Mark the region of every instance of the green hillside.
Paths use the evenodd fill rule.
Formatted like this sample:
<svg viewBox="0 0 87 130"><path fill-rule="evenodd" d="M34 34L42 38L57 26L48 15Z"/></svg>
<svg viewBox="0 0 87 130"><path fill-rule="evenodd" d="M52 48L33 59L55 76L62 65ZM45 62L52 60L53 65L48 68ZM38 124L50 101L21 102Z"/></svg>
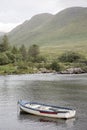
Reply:
<svg viewBox="0 0 87 130"><path fill-rule="evenodd" d="M85 53L87 52L87 18L87 8L77 7L71 7L73 8L68 8L60 12L55 15L47 14L40 14L33 17L28 21L25 21L25 22L14 29L8 34L9 40L10 38L10 43L20 46L22 44L26 44L24 45L28 46L32 44L37 44L41 46L42 53L49 54L47 53L55 54L59 54L66 50L71 50L73 49L80 52Z"/></svg>
<svg viewBox="0 0 87 130"><path fill-rule="evenodd" d="M41 14L34 16L28 21L29 20L26 21L22 24L18 26L9 33L8 35L11 43L19 46L22 44L28 45L32 44L33 40L41 35L37 33L39 32L35 32L38 30L40 30L38 29L44 26L44 24L45 24L51 19L53 15L45 13L46 14Z"/></svg>

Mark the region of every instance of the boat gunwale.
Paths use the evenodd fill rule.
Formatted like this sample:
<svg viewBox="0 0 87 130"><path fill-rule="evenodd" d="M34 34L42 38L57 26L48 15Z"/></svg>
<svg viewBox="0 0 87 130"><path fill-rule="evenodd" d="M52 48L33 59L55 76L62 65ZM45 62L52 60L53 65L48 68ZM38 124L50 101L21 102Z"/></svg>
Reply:
<svg viewBox="0 0 87 130"><path fill-rule="evenodd" d="M57 113L61 112L59 113L68 113L70 111L75 111L75 110L70 108L62 107L51 105L45 104L34 102L29 102L21 100L17 102L22 106L22 107L36 111L37 111L41 112L39 111L46 112L51 112L48 110L41 110L34 108L28 107L30 106L24 106L27 104L33 104L46 106L54 108L58 108L63 110L64 109L68 111L56 111ZM54 111L53 112L54 114Z"/></svg>

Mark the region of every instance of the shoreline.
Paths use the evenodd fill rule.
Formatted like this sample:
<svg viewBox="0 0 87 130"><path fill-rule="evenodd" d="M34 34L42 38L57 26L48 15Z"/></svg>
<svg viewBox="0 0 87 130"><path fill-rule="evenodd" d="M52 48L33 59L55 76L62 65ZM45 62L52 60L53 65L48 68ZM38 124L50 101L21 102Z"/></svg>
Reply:
<svg viewBox="0 0 87 130"><path fill-rule="evenodd" d="M54 72L41 72L29 73L6 73L0 74L0 76L15 75L30 75L43 74L43 75L46 74L52 74L65 75L78 75L87 74L87 72L75 73L71 73L63 71L61 72L56 72L52 71Z"/></svg>

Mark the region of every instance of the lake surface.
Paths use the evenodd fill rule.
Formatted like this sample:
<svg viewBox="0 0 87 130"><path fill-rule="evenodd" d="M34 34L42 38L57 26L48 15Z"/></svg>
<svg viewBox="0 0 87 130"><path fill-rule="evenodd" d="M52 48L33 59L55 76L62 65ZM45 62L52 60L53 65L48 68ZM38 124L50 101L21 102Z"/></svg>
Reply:
<svg viewBox="0 0 87 130"><path fill-rule="evenodd" d="M16 75L0 76L0 130L87 130L87 74L75 75L68 75L48 74L31 74L29 75ZM76 117L72 119L66 120L60 119L56 119L31 115L30 114L26 114L20 113L18 106L17 108L17 103L19 99L24 99L30 101L34 101L44 103L61 106L68 107L76 109Z"/></svg>

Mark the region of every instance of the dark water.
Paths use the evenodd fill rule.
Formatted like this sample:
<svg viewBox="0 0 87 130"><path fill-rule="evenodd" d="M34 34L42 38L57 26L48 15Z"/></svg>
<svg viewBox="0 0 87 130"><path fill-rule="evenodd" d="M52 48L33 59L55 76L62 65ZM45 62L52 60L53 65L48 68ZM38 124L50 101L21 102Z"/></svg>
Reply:
<svg viewBox="0 0 87 130"><path fill-rule="evenodd" d="M11 76L13 75L7 76L0 76L0 130L87 130L87 74L81 75L66 75L48 74L34 74L29 75L17 75ZM76 118L66 120L49 118L45 117L34 116L34 115L20 113L18 108L17 106L17 102L19 99L23 99L31 101L35 101L43 103L51 104L61 106L67 106L76 109L77 113L76 114Z"/></svg>

